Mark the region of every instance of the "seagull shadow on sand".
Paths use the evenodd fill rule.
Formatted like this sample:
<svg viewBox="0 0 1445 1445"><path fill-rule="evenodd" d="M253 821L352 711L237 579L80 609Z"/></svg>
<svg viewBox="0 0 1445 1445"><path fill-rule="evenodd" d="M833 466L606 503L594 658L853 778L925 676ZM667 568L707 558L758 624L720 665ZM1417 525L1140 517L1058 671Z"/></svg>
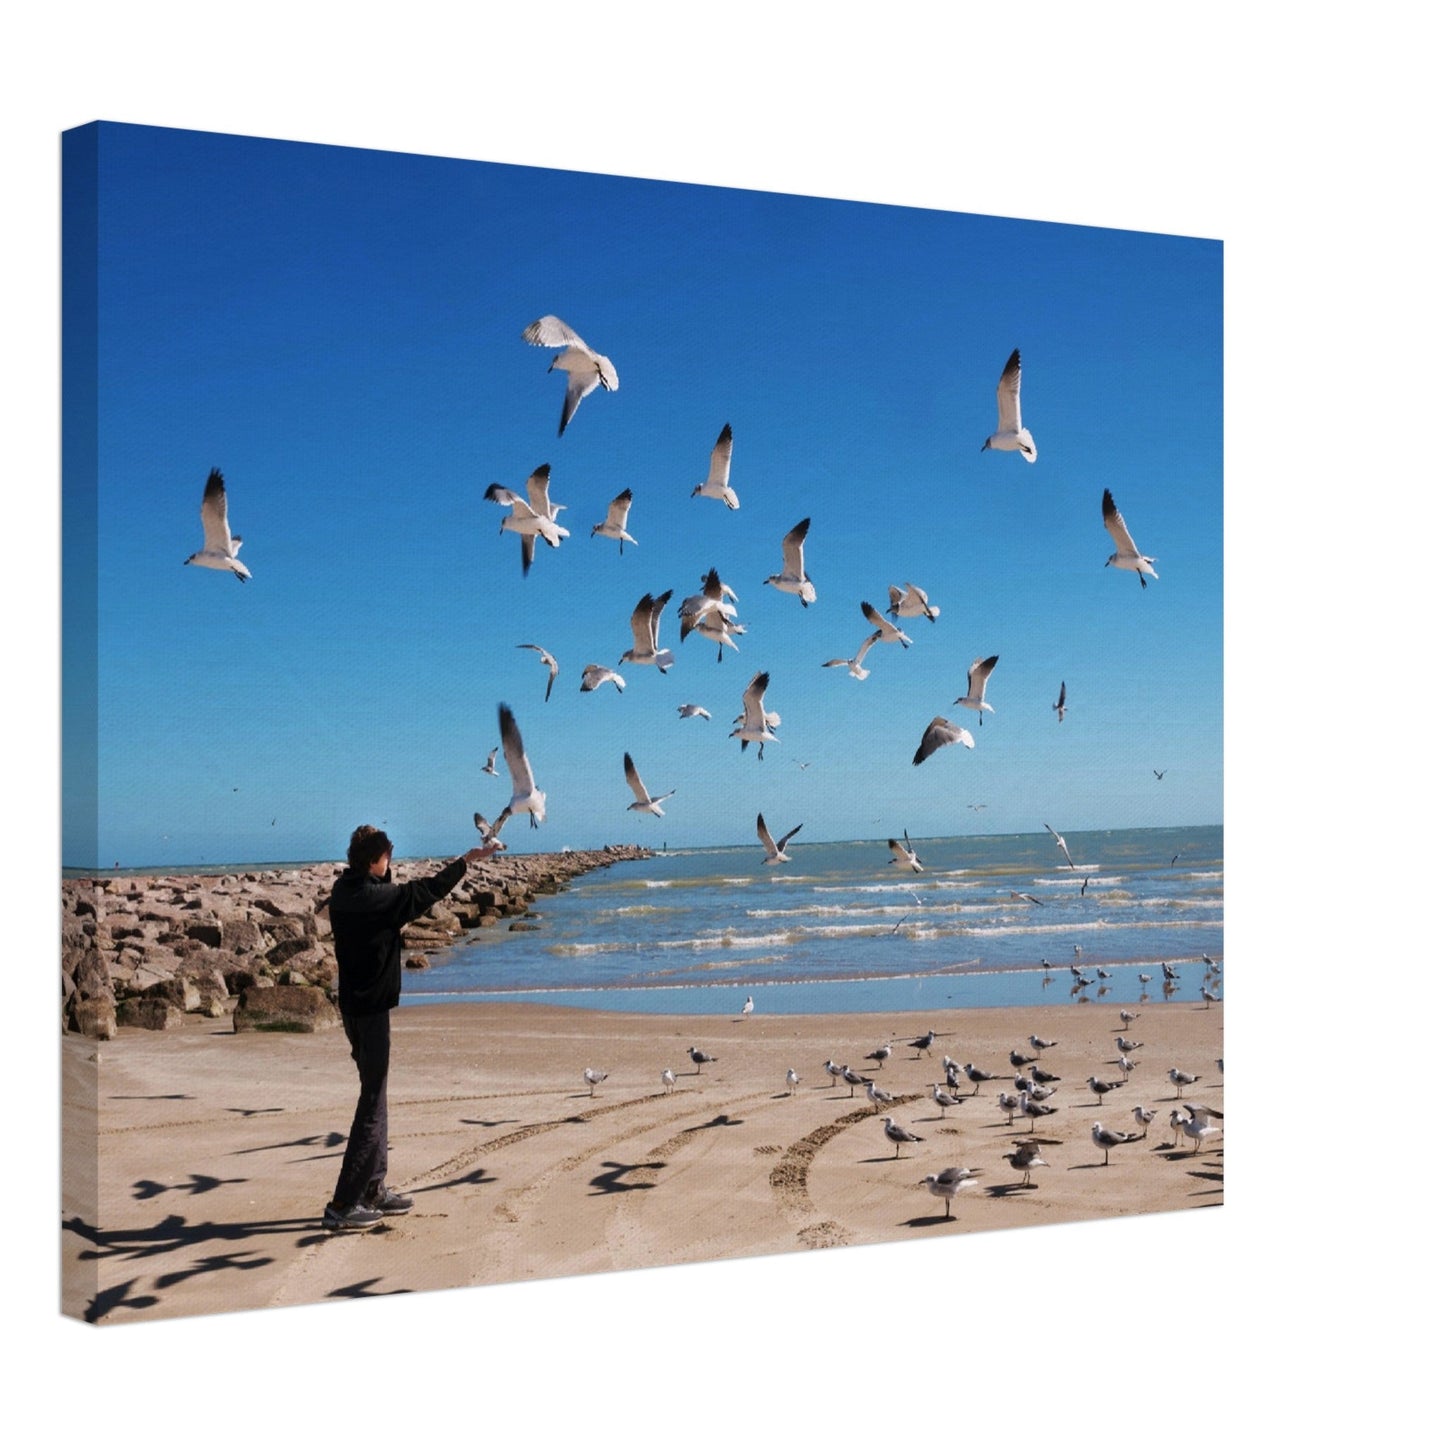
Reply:
<svg viewBox="0 0 1445 1445"><path fill-rule="evenodd" d="M1040 1186L1034 1182L1025 1183L1020 1181L988 1185L985 1192L990 1198L1000 1198L1017 1192L1037 1190Z"/></svg>
<svg viewBox="0 0 1445 1445"><path fill-rule="evenodd" d="M492 1120L464 1118L457 1120L460 1124L485 1128L493 1128L505 1125L518 1124L523 1122L519 1119L504 1119Z"/></svg>
<svg viewBox="0 0 1445 1445"><path fill-rule="evenodd" d="M131 1295L131 1290L138 1284L135 1278L99 1292L89 1302L82 1315L84 1321L90 1323L98 1322L116 1309L144 1310L161 1302L159 1295Z"/></svg>
<svg viewBox="0 0 1445 1445"><path fill-rule="evenodd" d="M474 1185L499 1182L497 1177L488 1175L484 1165L464 1175L437 1183L413 1187L408 1191L414 1195L466 1185Z"/></svg>
<svg viewBox="0 0 1445 1445"><path fill-rule="evenodd" d="M733 1118L727 1114L721 1114L702 1124L689 1127L681 1132L685 1134L718 1127L729 1127L741 1125L744 1121L740 1119Z"/></svg>
<svg viewBox="0 0 1445 1445"><path fill-rule="evenodd" d="M656 1181L645 1179L629 1182L624 1180L623 1176L637 1170L659 1170L666 1167L665 1161L654 1161L636 1164L625 1164L612 1161L602 1161L604 1170L589 1181L594 1187L594 1193L599 1195L626 1192L639 1189L648 1189L656 1187Z"/></svg>
<svg viewBox="0 0 1445 1445"><path fill-rule="evenodd" d="M414 1292L407 1288L381 1290L372 1287L380 1283L382 1277L374 1277L329 1291L326 1298L366 1298L405 1294Z"/></svg>
<svg viewBox="0 0 1445 1445"><path fill-rule="evenodd" d="M261 1146L232 1151L233 1157L253 1153L281 1149L319 1147L325 1150L333 1150L345 1144L348 1138L346 1134L331 1131L325 1134L312 1135Z"/></svg>
<svg viewBox="0 0 1445 1445"><path fill-rule="evenodd" d="M902 1221L899 1226L913 1229L956 1224L960 1222L961 1216L931 1213L924 1216L918 1216Z"/></svg>
<svg viewBox="0 0 1445 1445"><path fill-rule="evenodd" d="M172 1100L193 1100L195 1096L182 1093L174 1093L170 1094L140 1095L109 1095L110 1100L119 1101Z"/></svg>
<svg viewBox="0 0 1445 1445"><path fill-rule="evenodd" d="M226 1184L239 1184L249 1182L247 1178L224 1179L191 1173L190 1183L178 1184L165 1184L149 1179L136 1181L132 1187L134 1192L133 1197L138 1201L147 1201L167 1192L177 1191L200 1195Z"/></svg>

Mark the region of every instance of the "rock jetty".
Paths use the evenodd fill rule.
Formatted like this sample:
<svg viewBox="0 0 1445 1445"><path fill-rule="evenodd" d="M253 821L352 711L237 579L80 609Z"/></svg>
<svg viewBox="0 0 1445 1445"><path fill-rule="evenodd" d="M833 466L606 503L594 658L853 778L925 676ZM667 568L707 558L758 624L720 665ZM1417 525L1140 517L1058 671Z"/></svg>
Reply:
<svg viewBox="0 0 1445 1445"><path fill-rule="evenodd" d="M308 1032L340 1024L335 998L337 971L326 904L342 865L328 863L209 876L175 875L70 879L62 881L62 1028L99 1039L114 1038L119 1025L161 1029L177 1025L187 1012L232 1019L234 1028ZM499 925L506 918L519 927L539 896L559 891L578 875L615 862L650 857L652 850L634 845L610 845L604 849L496 857L473 867L454 891L402 931L403 958L407 968L421 968L471 930ZM397 882L435 873L448 858L397 861L393 871Z"/></svg>

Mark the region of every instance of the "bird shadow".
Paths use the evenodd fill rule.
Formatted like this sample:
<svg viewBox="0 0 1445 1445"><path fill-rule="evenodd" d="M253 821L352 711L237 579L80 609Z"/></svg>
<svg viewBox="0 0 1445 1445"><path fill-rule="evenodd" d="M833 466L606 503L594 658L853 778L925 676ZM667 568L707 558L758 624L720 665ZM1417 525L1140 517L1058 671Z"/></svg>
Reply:
<svg viewBox="0 0 1445 1445"><path fill-rule="evenodd" d="M279 1106L264 1108L248 1108L233 1106L227 1108L226 1112L234 1112L248 1118L263 1114L284 1112L283 1108Z"/></svg>
<svg viewBox="0 0 1445 1445"><path fill-rule="evenodd" d="M493 1128L505 1125L519 1124L523 1121L519 1119L505 1119L493 1120L462 1118L458 1122L464 1125L471 1125L486 1128Z"/></svg>
<svg viewBox="0 0 1445 1445"><path fill-rule="evenodd" d="M1035 1190L1039 1188L1038 1183L1018 1181L987 1186L985 1192L989 1197L998 1198L1017 1192L1027 1190Z"/></svg>
<svg viewBox="0 0 1445 1445"><path fill-rule="evenodd" d="M312 1135L265 1145L232 1151L233 1157L252 1153L281 1149L316 1147L329 1150L334 1149L346 1143L348 1135L332 1131L325 1134Z"/></svg>
<svg viewBox="0 0 1445 1445"><path fill-rule="evenodd" d="M727 1114L721 1114L702 1124L692 1126L682 1131L684 1133L689 1133L717 1127L730 1127L740 1125L745 1121L733 1118Z"/></svg>
<svg viewBox="0 0 1445 1445"><path fill-rule="evenodd" d="M327 1298L359 1298L380 1297L410 1293L414 1291L404 1287L395 1289L381 1290L372 1287L380 1283L381 1277L374 1277L328 1291Z"/></svg>
<svg viewBox="0 0 1445 1445"><path fill-rule="evenodd" d="M167 1192L184 1192L196 1195L206 1193L225 1184L248 1183L246 1178L223 1179L191 1173L190 1183L170 1185L147 1179L137 1181L132 1185L136 1201L147 1201Z"/></svg>
<svg viewBox="0 0 1445 1445"><path fill-rule="evenodd" d="M133 1279L99 1292L93 1297L83 1312L82 1319L88 1323L98 1322L117 1309L144 1310L161 1302L159 1295L132 1295L131 1291L138 1283L137 1279Z"/></svg>
<svg viewBox="0 0 1445 1445"><path fill-rule="evenodd" d="M193 1100L195 1096L182 1093L173 1093L171 1094L136 1095L112 1095L108 1097L114 1101L176 1100Z"/></svg>
<svg viewBox="0 0 1445 1445"><path fill-rule="evenodd" d="M627 1164L602 1160L603 1170L589 1181L593 1185L595 1194L609 1194L656 1187L656 1181L648 1180L626 1181L623 1176L638 1170L659 1170L666 1167L666 1161L652 1161L636 1164Z"/></svg>
<svg viewBox="0 0 1445 1445"><path fill-rule="evenodd" d="M484 1166L480 1167L467 1174L434 1184L415 1187L409 1192L416 1194L448 1189L462 1185L472 1185L499 1182L496 1176L489 1176Z"/></svg>
<svg viewBox="0 0 1445 1445"><path fill-rule="evenodd" d="M926 1228L958 1223L961 1216L946 1215L942 1216L929 1214L925 1216L919 1216L903 1221L899 1227L918 1228Z"/></svg>

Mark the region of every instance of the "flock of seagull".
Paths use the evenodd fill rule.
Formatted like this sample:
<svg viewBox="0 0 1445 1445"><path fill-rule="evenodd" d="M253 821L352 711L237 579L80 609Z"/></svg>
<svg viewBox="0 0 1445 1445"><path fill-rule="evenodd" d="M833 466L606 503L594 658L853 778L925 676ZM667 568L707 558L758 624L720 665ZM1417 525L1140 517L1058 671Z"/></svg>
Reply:
<svg viewBox="0 0 1445 1445"><path fill-rule="evenodd" d="M1016 1119L1028 1119L1028 1137L1017 1139L1002 1157L1021 1177L1018 1188L1033 1189L1032 1171L1051 1165L1042 1151L1063 1141L1034 1137L1037 1121L1059 1114L1061 1103L1051 1103L1065 1079L1040 1065L1040 1059L1060 1042L1032 1033L1022 1047L1011 1050L1007 1057L1014 1092L998 1091L996 1107L1012 1130ZM830 1058L824 1061L825 1088L847 1086L851 1100L861 1088L877 1115L887 1107L920 1099L920 1093L896 1094L879 1085L881 1071L899 1045L913 1050L913 1063L929 1056L939 1036L932 1028L912 1040L894 1039L865 1054L863 1070ZM1171 1065L1162 1075L1175 1089L1175 1104L1167 1116L1175 1150L1192 1140L1194 1155L1206 1141L1222 1133L1223 1112L1207 1104L1182 1098L1185 1090L1199 1083L1203 1076ZM993 1072L970 1061L960 1064L945 1053L941 1059L942 1079L931 1081L926 1094L940 1109L939 1120L978 1095L983 1084L1008 1081L1008 1073ZM1088 1135L1108 1166L1111 1151L1144 1140L1159 1110L1138 1103L1129 1115L1137 1128L1107 1126L1099 1119L1093 1121ZM1145 1044L1121 1034L1113 1040L1122 1077L1116 1080L1090 1075L1082 1085L1099 1105L1128 1082L1137 1064L1132 1056ZM951 1217L951 1204L960 1192L976 1183L982 1170L954 1164L918 1181L945 1202L945 1217ZM902 1147L927 1141L888 1112L879 1118L885 1142L894 1145L894 1160L902 1158ZM696 1075L719 1058L694 1044L684 1054ZM588 1067L581 1074L591 1096L609 1073ZM783 1081L786 1093L793 1096L803 1081L798 1071L790 1066ZM660 1072L664 1095L674 1092L677 1072L667 1066ZM1140 1018L1140 1013L1121 1008L1118 1017L1126 1030ZM754 1012L754 999L748 995L739 1014L744 1020ZM1223 1074L1223 1057L1214 1062ZM965 1083L973 1084L972 1092L963 1092Z"/></svg>

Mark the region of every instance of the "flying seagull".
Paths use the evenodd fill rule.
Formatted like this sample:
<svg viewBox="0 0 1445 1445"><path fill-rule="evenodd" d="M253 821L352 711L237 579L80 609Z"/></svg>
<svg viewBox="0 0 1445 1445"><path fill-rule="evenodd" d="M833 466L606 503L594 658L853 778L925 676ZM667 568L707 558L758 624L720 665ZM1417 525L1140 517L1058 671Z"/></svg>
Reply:
<svg viewBox="0 0 1445 1445"><path fill-rule="evenodd" d="M233 537L229 529L227 517L227 500L223 475L218 469L212 468L209 474L204 491L200 512L203 528L203 548L185 559L183 565L193 565L231 572L243 583L251 577L250 572L237 556L243 540L239 535Z"/></svg>
<svg viewBox="0 0 1445 1445"><path fill-rule="evenodd" d="M1158 575L1152 565L1156 558L1142 555L1133 540L1108 488L1103 491L1102 510L1104 524L1115 544L1117 550L1106 560L1106 567L1112 566L1121 570L1135 571L1138 575L1141 587L1147 587L1144 573L1157 579Z"/></svg>
<svg viewBox="0 0 1445 1445"><path fill-rule="evenodd" d="M474 825L479 833L480 845L484 847L494 847L500 850L505 850L506 846L496 835L492 827L480 812L474 812Z"/></svg>
<svg viewBox="0 0 1445 1445"><path fill-rule="evenodd" d="M756 821L757 834L766 851L766 855L763 861L765 865L770 866L791 860L785 851L788 841L801 830L802 824L797 825L782 837L779 841L775 842L766 826L763 815L760 811Z"/></svg>
<svg viewBox="0 0 1445 1445"><path fill-rule="evenodd" d="M990 449L1020 452L1029 463L1036 461L1036 448L1030 432L1022 426L1020 398L1021 371L1020 352L1016 348L1010 356L1001 375L996 394L998 417L998 429L984 441L981 451Z"/></svg>
<svg viewBox="0 0 1445 1445"><path fill-rule="evenodd" d="M776 740L776 735L770 730L780 725L779 714L764 709L764 696L771 677L768 672L757 672L743 693L743 713L734 720L735 726L729 737L739 737L744 753L749 741L758 743L758 756L761 761L766 742Z"/></svg>
<svg viewBox="0 0 1445 1445"><path fill-rule="evenodd" d="M1010 897L1015 900L1020 901L1025 901L1038 906L1044 906L1042 901L1032 895L1019 892L1014 890L1010 890Z"/></svg>
<svg viewBox="0 0 1445 1445"><path fill-rule="evenodd" d="M558 432L560 438L581 401L600 384L606 391L616 391L620 387L617 372L608 358L592 350L574 330L558 317L548 314L529 324L522 333L522 339L532 345L566 348L552 360L549 371L560 369L567 374L567 385Z"/></svg>
<svg viewBox="0 0 1445 1445"><path fill-rule="evenodd" d="M945 1202L945 1218L951 1217L951 1201L965 1188L970 1187L976 1182L970 1169L960 1166L946 1168L936 1174L930 1174L920 1181L920 1185L926 1185L933 1196L943 1198Z"/></svg>
<svg viewBox="0 0 1445 1445"><path fill-rule="evenodd" d="M642 665L656 665L664 675L675 661L674 654L668 649L659 650L658 643L660 617L663 609L673 594L670 588L658 598L647 592L635 606L630 621L634 645L622 654L619 663L632 663Z"/></svg>
<svg viewBox="0 0 1445 1445"><path fill-rule="evenodd" d="M902 590L890 584L889 589L890 602L887 610L889 614L899 618L921 616L932 622L936 620L941 610L937 605L930 605L927 594L913 584L907 582Z"/></svg>
<svg viewBox="0 0 1445 1445"><path fill-rule="evenodd" d="M1162 781L1163 778L1167 769L1165 770L1153 770L1156 780Z"/></svg>
<svg viewBox="0 0 1445 1445"><path fill-rule="evenodd" d="M853 678L864 681L870 674L870 670L861 665L868 652L881 637L881 632L874 632L866 638L852 658L835 658L824 662L822 666L826 668L844 667Z"/></svg>
<svg viewBox="0 0 1445 1445"><path fill-rule="evenodd" d="M678 706L678 710L681 720L697 716L710 720L712 714L698 704L686 703Z"/></svg>
<svg viewBox="0 0 1445 1445"><path fill-rule="evenodd" d="M588 664L583 671L580 691L589 692L596 690L602 683L609 681L614 683L618 691L624 690L626 685L624 679L612 669L596 664Z"/></svg>
<svg viewBox="0 0 1445 1445"><path fill-rule="evenodd" d="M495 764L496 755L499 749L495 746L490 752L486 763L482 769L483 772L492 776L499 776Z"/></svg>
<svg viewBox="0 0 1445 1445"><path fill-rule="evenodd" d="M675 789L661 795L653 796L649 794L637 771L630 753L624 753L624 771L627 783L638 800L629 806L629 811L649 812L660 818L665 815L660 803L675 794Z"/></svg>
<svg viewBox="0 0 1445 1445"><path fill-rule="evenodd" d="M523 576L528 575L534 555L536 539L540 534L550 547L560 547L560 539L571 534L556 522L556 516L564 507L551 503L549 493L550 464L544 464L532 473L526 484L526 497L495 483L488 485L483 498L510 510L503 520L499 531L511 530L521 536Z"/></svg>
<svg viewBox="0 0 1445 1445"><path fill-rule="evenodd" d="M923 872L923 866L911 844L905 828L903 843L893 837L888 840L888 847L893 856L889 862L907 867L916 872Z"/></svg>
<svg viewBox="0 0 1445 1445"><path fill-rule="evenodd" d="M530 764L526 756L522 738L513 713L509 706L502 702L498 710L502 747L511 777L513 790L512 798L493 826L493 832L499 834L506 820L515 813L527 812L532 828L537 827L546 817L546 794L537 789Z"/></svg>
<svg viewBox="0 0 1445 1445"><path fill-rule="evenodd" d="M961 743L970 749L974 747L973 737L967 730L943 716L936 716L927 727L913 758L913 765L918 766L940 748L950 745Z"/></svg>
<svg viewBox="0 0 1445 1445"><path fill-rule="evenodd" d="M632 492L629 487L616 496L609 505L605 520L593 526L591 530L591 536L602 535L619 541L619 555L624 551L624 543L630 542L637 546L636 540L626 530L628 516L632 502Z"/></svg>
<svg viewBox="0 0 1445 1445"><path fill-rule="evenodd" d="M1065 683L1061 681L1060 691L1057 702L1053 706L1053 710L1056 712L1059 723L1063 721L1066 710L1065 698L1066 694L1066 688Z"/></svg>
<svg viewBox="0 0 1445 1445"><path fill-rule="evenodd" d="M549 670L549 677L543 702L549 701L551 691L559 670L559 666L556 659L546 650L538 644L517 644L519 650L531 649L538 654L539 661Z"/></svg>
<svg viewBox="0 0 1445 1445"><path fill-rule="evenodd" d="M984 694L988 680L998 661L998 654L988 658L979 658L974 660L968 671L968 690L965 696L956 699L954 705L967 707L979 713L979 722L981 727L983 712L993 711L992 707L984 701Z"/></svg>
<svg viewBox="0 0 1445 1445"><path fill-rule="evenodd" d="M730 424L725 424L711 453L708 476L706 481L697 485L690 495L722 500L730 510L736 510L740 505L736 494L729 483L733 443L733 436Z"/></svg>
<svg viewBox="0 0 1445 1445"><path fill-rule="evenodd" d="M810 524L810 518L805 517L786 534L782 543L784 566L783 572L765 578L765 585L771 585L781 591L797 595L805 608L816 599L816 592L813 582L807 578L804 562L803 546Z"/></svg>
<svg viewBox="0 0 1445 1445"><path fill-rule="evenodd" d="M859 605L866 620L877 629L872 640L887 643L899 642L906 650L911 644L911 639L899 628L883 616L866 600Z"/></svg>
<svg viewBox="0 0 1445 1445"><path fill-rule="evenodd" d="M1063 852L1069 867L1073 870L1076 865L1074 865L1067 848L1066 840L1046 823L1044 826L1054 839L1056 844Z"/></svg>

